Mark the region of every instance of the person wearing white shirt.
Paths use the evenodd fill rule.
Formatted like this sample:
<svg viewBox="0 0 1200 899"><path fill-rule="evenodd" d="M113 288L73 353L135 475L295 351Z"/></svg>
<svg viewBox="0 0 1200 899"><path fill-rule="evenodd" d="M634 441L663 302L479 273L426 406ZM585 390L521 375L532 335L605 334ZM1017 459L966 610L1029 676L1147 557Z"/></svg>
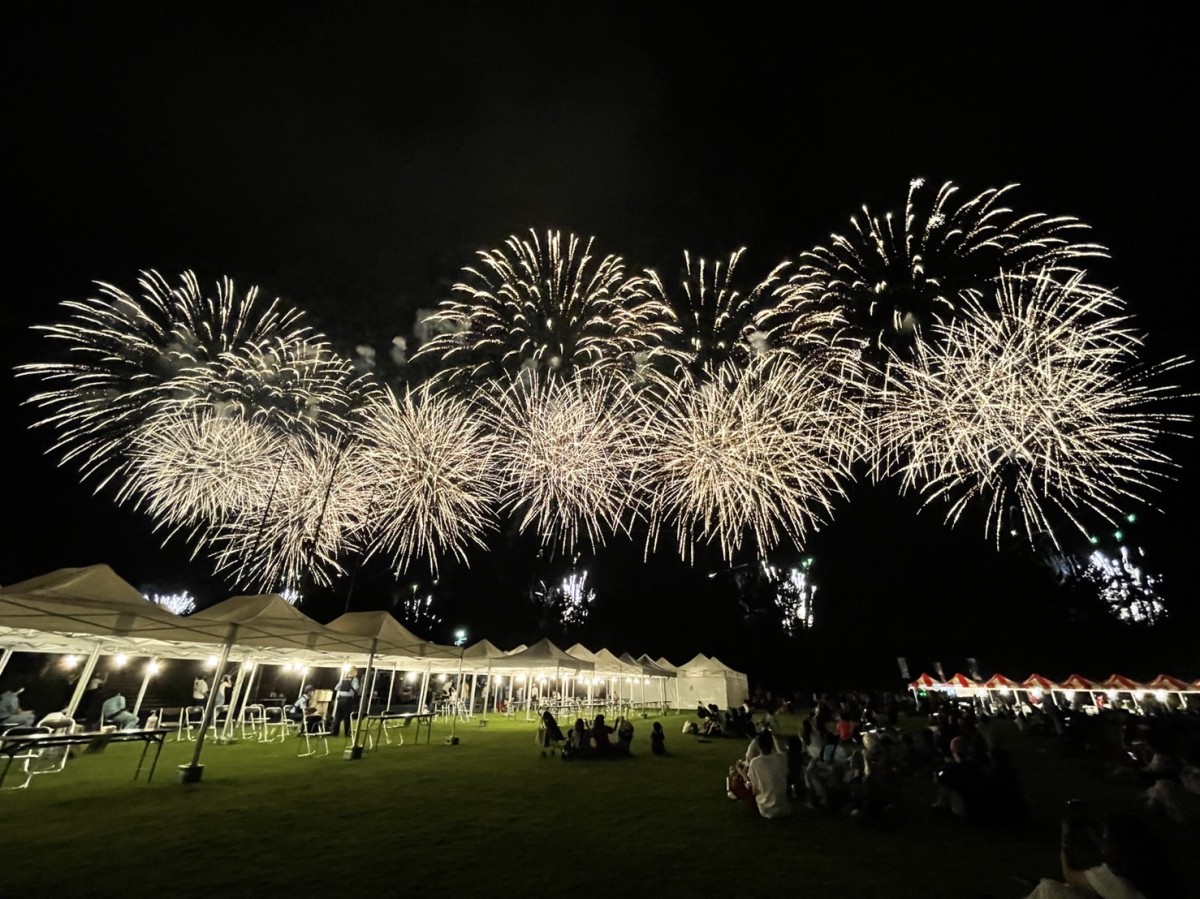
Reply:
<svg viewBox="0 0 1200 899"><path fill-rule="evenodd" d="M758 754L747 763L747 780L754 796L760 815L768 819L790 815L787 790L787 760L785 754L776 748L774 738L769 730L762 730L756 739Z"/></svg>

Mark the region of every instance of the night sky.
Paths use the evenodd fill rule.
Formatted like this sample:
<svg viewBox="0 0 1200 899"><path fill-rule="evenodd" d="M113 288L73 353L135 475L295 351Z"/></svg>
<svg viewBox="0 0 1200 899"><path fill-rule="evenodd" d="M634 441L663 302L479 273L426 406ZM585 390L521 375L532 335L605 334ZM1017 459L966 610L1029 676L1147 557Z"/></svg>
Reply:
<svg viewBox="0 0 1200 899"><path fill-rule="evenodd" d="M385 356L394 336L411 337L415 309L433 307L477 250L499 246L509 234L551 228L596 238L597 252L621 254L633 269L675 270L684 249L714 258L745 245L744 269L757 277L843 228L859 206L901 209L910 178L958 182L966 195L1018 181L1017 209L1079 216L1113 252L1092 277L1124 295L1144 332L1146 359L1195 354L1196 67L1188 30L1168 17L1077 7L994 6L994 18L948 5L925 5L903 17L863 8L834 17L741 3L724 15L678 5L458 4L451 14L397 6L389 15L269 4L240 5L235 15L201 9L47 11L35 4L6 15L4 39L6 280L4 323L5 508L0 583L13 583L57 568L105 562L142 589L189 590L205 605L231 592L180 544L161 548L146 519L119 510L47 454L52 436L22 404L35 382L11 377L11 367L43 358L50 345L29 327L58 319L57 303L94 294L93 280L135 291L138 270L195 271L204 286L226 274L297 306L347 354L366 344ZM1154 509L1142 507L1137 534L1172 606L1168 625L1149 632L1114 626L1080 611L1032 554L991 548L976 517L952 531L888 489L863 484L807 547L819 586L818 627L793 642L737 605L737 576L703 557L690 569L664 551L643 563L641 543L615 541L588 567L599 597L588 631L558 637L681 661L702 650L784 685L896 676L895 657L957 669L976 656L984 672L1107 673L1200 675L1195 646L1196 465L1189 440L1166 445L1183 466ZM544 566L532 542L501 534L493 552L441 571L439 640L459 624L502 645L538 639L538 623L522 593ZM430 586L428 571L406 572L395 587L385 572L362 570L350 598L354 608L388 607L396 595ZM305 607L322 620L343 611L348 583ZM1195 366L1178 375L1187 391L1198 390Z"/></svg>

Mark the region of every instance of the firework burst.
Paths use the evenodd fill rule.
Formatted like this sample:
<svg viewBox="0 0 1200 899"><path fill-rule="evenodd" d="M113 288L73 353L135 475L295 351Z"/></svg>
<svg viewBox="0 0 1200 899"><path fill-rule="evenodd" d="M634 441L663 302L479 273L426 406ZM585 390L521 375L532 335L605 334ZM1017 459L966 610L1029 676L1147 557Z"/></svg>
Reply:
<svg viewBox="0 0 1200 899"><path fill-rule="evenodd" d="M48 388L28 400L47 412L39 424L52 426L59 434L53 449L79 466L84 479L99 478L102 484L121 462L131 436L155 410L157 402L173 397L174 381L183 373L210 364L227 352L243 344L267 340L304 341L309 333L299 325L300 314L282 308L277 300L263 306L254 287L240 297L229 278L218 283L215 297L204 296L193 273L185 272L174 288L156 272L146 271L138 278L142 294L136 298L116 287L98 282L99 296L61 304L68 314L65 322L36 328L70 351L70 360L19 366L18 374L39 377Z"/></svg>
<svg viewBox="0 0 1200 899"><path fill-rule="evenodd" d="M1100 598L1114 617L1127 624L1155 624L1166 615L1166 607L1159 593L1159 577L1146 569L1142 557L1145 553L1139 549L1135 555L1128 546L1121 545L1115 557L1095 548L1089 556L1082 577L1095 586Z"/></svg>
<svg viewBox="0 0 1200 899"><path fill-rule="evenodd" d="M841 312L862 340L876 346L899 348L917 328L948 320L963 305L962 291L982 288L996 280L1001 270L1037 269L1070 273L1081 268L1089 258L1108 256L1105 247L1083 240L1089 227L1074 217L1016 213L1005 205L1015 185L987 190L961 204L957 200L958 187L945 182L927 206L922 196L923 179L912 180L902 217L889 212L880 216L864 205L861 217L851 217L848 235L832 235L828 247L818 247L801 255L792 280L795 288L780 306L780 320L786 324L791 308L802 310L813 301Z"/></svg>
<svg viewBox="0 0 1200 899"><path fill-rule="evenodd" d="M406 393L401 401L389 393L388 400L373 405L362 434L362 445L357 455L356 469L363 482L370 485L370 552L388 556L395 571L399 573L416 557L426 555L434 572L441 552L449 551L464 561L469 547L482 545L484 536L493 528L497 489L493 464L494 441L470 403L426 387Z"/></svg>
<svg viewBox="0 0 1200 899"><path fill-rule="evenodd" d="M132 434L117 501L130 504L166 526L198 526L267 506L282 461L275 458L279 435L262 424L234 415L218 415L208 406L182 405L150 418Z"/></svg>
<svg viewBox="0 0 1200 899"><path fill-rule="evenodd" d="M281 434L306 434L336 439L349 435L362 409L381 398L383 392L370 375L357 374L352 364L334 353L320 335L310 335L305 339L278 339L248 343L222 353L212 364L187 370L172 382L173 392L184 403L209 405L225 417L233 416L261 424Z"/></svg>
<svg viewBox="0 0 1200 899"><path fill-rule="evenodd" d="M1117 298L1084 284L1080 273L1062 283L1047 274L1001 276L992 303L973 296L959 321L936 326L933 341L918 340L911 362L893 352L879 422L886 468L901 475L904 489L917 488L929 502L947 502L946 519L953 523L977 500L986 505L986 532L998 539L1006 531L1048 535L1057 547L1052 520L1061 514L1086 533L1081 515L1094 513L1110 519L1122 505L1151 493L1155 475L1172 467L1168 458L1154 447L1158 437L1189 417L1162 410L1160 403L1178 394L1177 389L1157 383L1161 374L1184 363L1179 359L1145 370L1136 365L1137 340Z"/></svg>
<svg viewBox="0 0 1200 899"><path fill-rule="evenodd" d="M693 372L701 372L729 361L744 366L751 357L767 351L766 335L755 327L754 318L761 309L782 265L772 272L761 282L746 289L738 285L734 275L745 251L743 247L730 254L727 260L711 262L701 257L694 258L686 250L678 288L670 291L655 272L647 272L650 295L665 308L669 308L679 329L677 342L683 346L678 358L687 363Z"/></svg>
<svg viewBox="0 0 1200 899"><path fill-rule="evenodd" d="M607 533L625 530L638 509L638 482L644 451L639 429L634 426L634 396L622 379L577 377L567 380L537 377L513 380L506 389L488 396L489 421L498 439L496 461L501 487L501 508L518 516L522 532L533 526L545 545L554 544L571 553L582 536L594 547L603 543Z"/></svg>
<svg viewBox="0 0 1200 899"><path fill-rule="evenodd" d="M669 310L647 294L645 278L628 275L621 259L611 255L598 259L592 255L593 238L582 244L579 238L549 231L543 239L531 231L528 240L511 235L503 248L479 253L479 265L462 270L463 280L453 287L453 298L443 302L429 322L443 330L412 357L433 357L442 365L441 375L454 382L477 383L504 375L511 377L528 370L567 377L576 371L610 364L633 370L667 352L665 341L675 330Z"/></svg>
<svg viewBox="0 0 1200 899"><path fill-rule="evenodd" d="M656 407L646 411L651 530L648 549L654 547L664 526L676 530L680 555L691 560L696 542L718 543L725 558L731 559L749 534L760 552L766 552L786 537L798 544L830 514L835 497L843 495L854 444L841 414L840 391L818 369L785 353L754 359L744 371L726 364L703 381L659 382Z"/></svg>
<svg viewBox="0 0 1200 899"><path fill-rule="evenodd" d="M235 514L227 515L195 535L197 552L206 548L216 561L216 568L236 582L266 591L280 584L295 586L308 576L315 585L326 586L345 572L341 561L348 553L362 549L373 485L363 479L357 445L347 441L311 440L293 437L279 440L277 469L273 472L270 493L262 506L246 508Z"/></svg>

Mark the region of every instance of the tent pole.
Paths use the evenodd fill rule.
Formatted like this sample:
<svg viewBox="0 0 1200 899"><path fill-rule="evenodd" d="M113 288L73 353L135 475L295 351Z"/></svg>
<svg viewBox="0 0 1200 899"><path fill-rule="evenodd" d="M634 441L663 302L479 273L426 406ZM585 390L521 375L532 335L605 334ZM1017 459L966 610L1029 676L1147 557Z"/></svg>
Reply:
<svg viewBox="0 0 1200 899"><path fill-rule="evenodd" d="M101 645L97 643L84 665L70 701L64 712L67 716L73 718L80 702L87 688L88 683L91 679L95 669L101 649Z"/></svg>
<svg viewBox="0 0 1200 899"><path fill-rule="evenodd" d="M199 762L205 738L213 718L218 690L215 685L219 683L217 679L224 670L239 626L234 622L230 627L226 641L223 646L214 675L214 688L208 692L200 729L197 734L191 764L180 766L180 783L199 783L202 777L203 767Z"/></svg>
<svg viewBox="0 0 1200 899"><path fill-rule="evenodd" d="M152 656L146 660L145 673L141 683L133 709L133 715L138 716L147 690L149 681L152 675L152 670L156 661Z"/></svg>
<svg viewBox="0 0 1200 899"><path fill-rule="evenodd" d="M385 713L390 711L390 708L395 690L395 679L398 667L398 662L395 662L389 678L389 692L387 702L385 708Z"/></svg>
<svg viewBox="0 0 1200 899"><path fill-rule="evenodd" d="M255 686L261 689L262 673L265 665L255 662L251 670L248 681L245 688L243 698L243 712L247 705L253 704Z"/></svg>
<svg viewBox="0 0 1200 899"><path fill-rule="evenodd" d="M460 646L460 658L456 683L457 683L457 688L455 696L455 705L461 705L463 688L463 667L465 651L465 646ZM455 736L457 718L459 717L459 708L450 708L451 720L451 732L450 739L452 745L458 742Z"/></svg>
<svg viewBox="0 0 1200 899"><path fill-rule="evenodd" d="M5 647L0 658L0 675L2 675L13 654L13 649Z"/></svg>
<svg viewBox="0 0 1200 899"><path fill-rule="evenodd" d="M418 703L418 713L422 713L426 707L426 702L428 690L431 671L431 663L427 663L427 670L423 673Z"/></svg>
<svg viewBox="0 0 1200 899"><path fill-rule="evenodd" d="M246 664L247 658L243 657L242 661L238 664L238 671L227 707L226 719L223 723L221 733L217 740L224 744L236 741L233 735L234 729L235 710L243 688L246 682L247 672Z"/></svg>
<svg viewBox="0 0 1200 899"><path fill-rule="evenodd" d="M365 671L362 681L363 689L361 694L357 720L354 729L352 745L344 754L345 759L361 759L363 754L363 747L360 742L360 738L363 728L363 718L369 708L369 698L371 691L371 686L375 655L377 649L378 637L373 637Z"/></svg>
<svg viewBox="0 0 1200 899"><path fill-rule="evenodd" d="M495 694L495 686L493 682L491 660L489 656L486 671L486 684L482 699L482 714L485 721L488 717L488 699Z"/></svg>
<svg viewBox="0 0 1200 899"><path fill-rule="evenodd" d="M473 714L477 688L477 669L473 667L471 674L472 681L469 702L467 708L468 719Z"/></svg>

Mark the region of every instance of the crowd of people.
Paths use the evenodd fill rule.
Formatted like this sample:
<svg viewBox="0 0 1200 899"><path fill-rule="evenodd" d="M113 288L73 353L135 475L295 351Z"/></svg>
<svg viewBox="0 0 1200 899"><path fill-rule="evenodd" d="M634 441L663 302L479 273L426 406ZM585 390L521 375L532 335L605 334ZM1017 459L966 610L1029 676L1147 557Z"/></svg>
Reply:
<svg viewBox="0 0 1200 899"><path fill-rule="evenodd" d="M560 747L562 760L627 758L632 756L632 744L635 730L633 720L621 715L610 726L604 714L597 714L590 722L580 717L565 735L553 714L548 708L541 712L536 740L543 748L543 756L549 750L552 754L555 747ZM650 737L651 752L661 756L666 753L665 736L661 723L653 722Z"/></svg>
<svg viewBox="0 0 1200 899"><path fill-rule="evenodd" d="M1143 807L1140 815L1101 813L1076 800L1062 819L1061 878L1025 882L1029 899L1090 896L1131 899L1181 896L1173 867L1144 824L1149 821L1187 832L1200 826L1200 714L1178 708L1144 706L1136 712L1110 704L1098 711L1053 701L984 703L940 693L919 696L852 693L815 697L795 732L782 739L776 735L776 715L789 714L787 707L754 709L748 700L741 709L724 712L702 704L683 729L704 739L720 735L750 740L743 754L730 765L725 780L725 793L766 818L786 817L799 807L844 815L863 825L884 828L903 823L914 795L933 796L931 812L974 828L1023 834L1033 825L1025 791L1002 733L1010 728L1047 740L1041 751L1089 761L1095 774L1140 786ZM905 783L923 781L924 789L909 789Z"/></svg>

